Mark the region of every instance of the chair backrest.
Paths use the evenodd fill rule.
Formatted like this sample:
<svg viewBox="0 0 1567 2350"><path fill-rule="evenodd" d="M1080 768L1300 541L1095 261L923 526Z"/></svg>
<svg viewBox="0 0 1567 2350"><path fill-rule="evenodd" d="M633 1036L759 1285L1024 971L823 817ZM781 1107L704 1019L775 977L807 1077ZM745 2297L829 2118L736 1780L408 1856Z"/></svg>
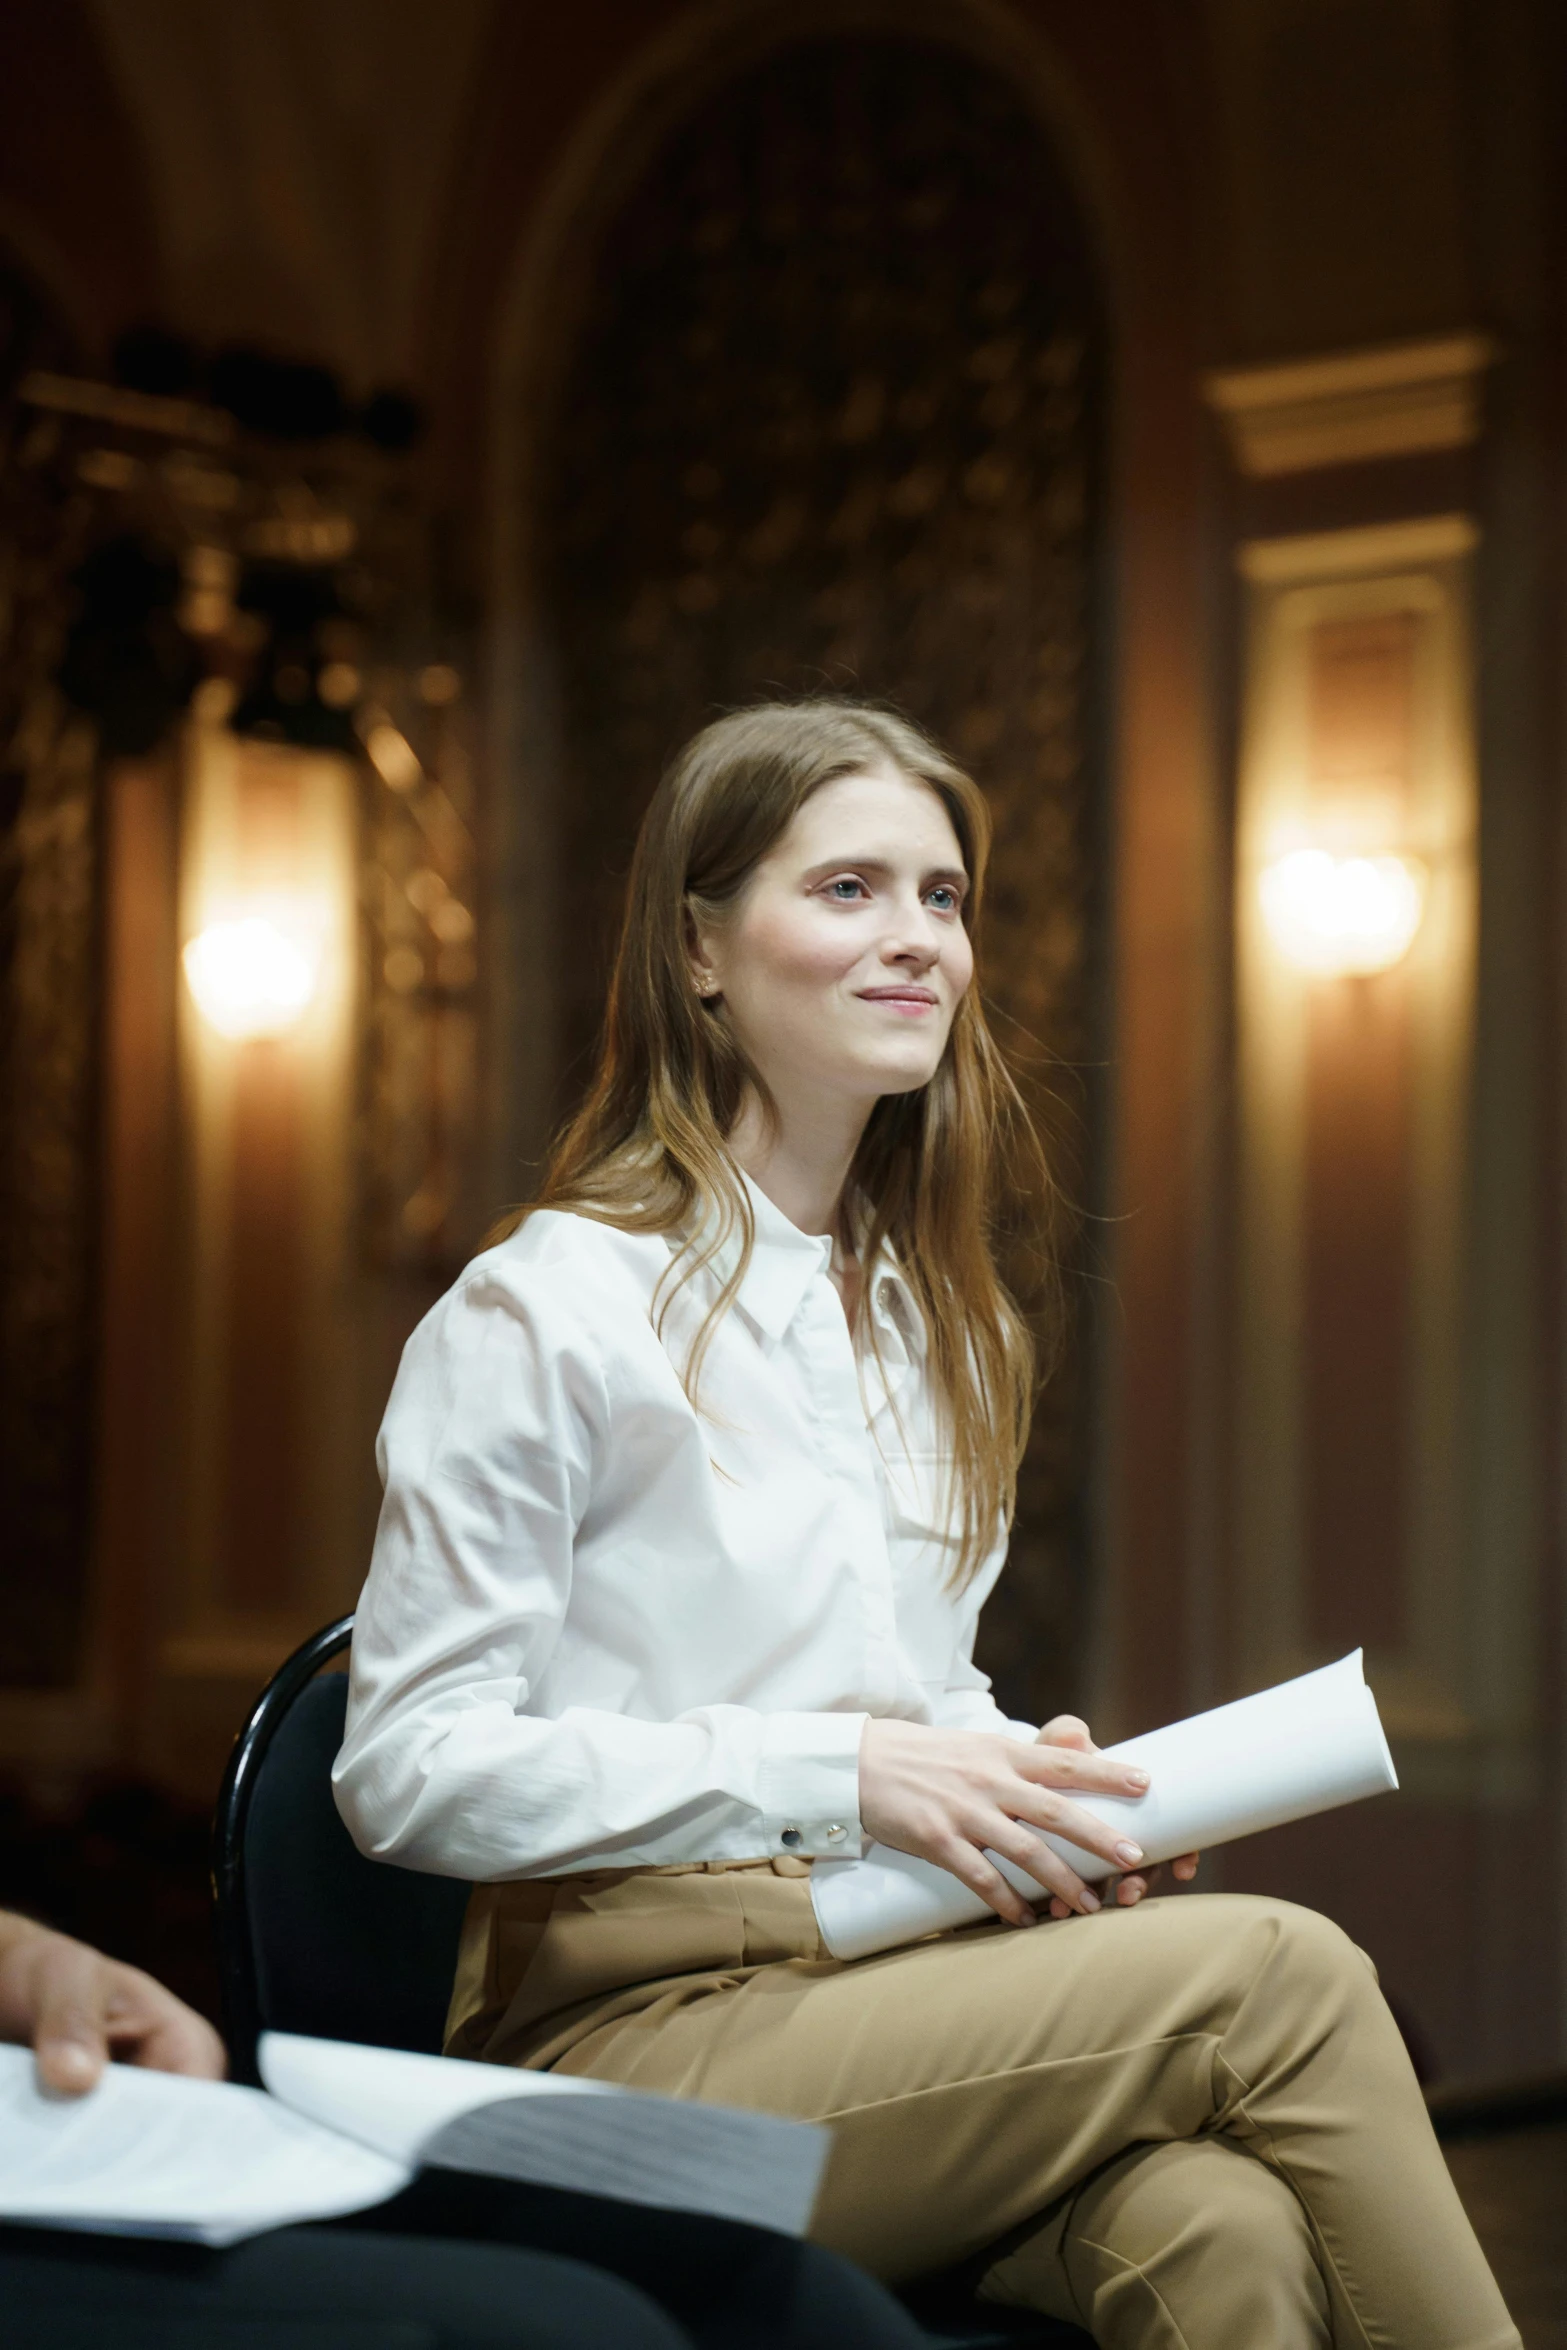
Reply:
<svg viewBox="0 0 1567 2350"><path fill-rule="evenodd" d="M347 1651L354 1621L350 1615L325 1628L285 1663L261 1695L235 1745L215 1817L213 1877L225 2027L234 2079L256 2081L256 2040L265 2028L438 2053L469 1886L366 1859L356 1850L332 1802L330 1771L343 1734L347 1676L321 1670Z"/></svg>

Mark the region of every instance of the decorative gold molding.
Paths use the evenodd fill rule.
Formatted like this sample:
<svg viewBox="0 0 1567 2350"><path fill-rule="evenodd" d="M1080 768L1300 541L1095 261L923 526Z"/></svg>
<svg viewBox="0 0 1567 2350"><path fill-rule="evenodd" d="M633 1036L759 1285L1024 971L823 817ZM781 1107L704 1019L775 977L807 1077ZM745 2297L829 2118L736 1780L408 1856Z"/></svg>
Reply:
<svg viewBox="0 0 1567 2350"><path fill-rule="evenodd" d="M1245 578L1257 584L1284 585L1349 578L1448 561L1472 554L1479 544L1479 527L1470 515L1455 513L1316 534L1299 534L1244 542L1236 552L1237 567Z"/></svg>
<svg viewBox="0 0 1567 2350"><path fill-rule="evenodd" d="M87 380L36 370L25 376L20 387L20 398L33 406L176 440L193 440L226 447L235 437L234 419L225 412L203 403L154 395Z"/></svg>
<svg viewBox="0 0 1567 2350"><path fill-rule="evenodd" d="M1464 447L1480 435L1480 379L1499 354L1492 338L1479 334L1463 334L1247 369L1217 371L1206 376L1204 388L1208 402L1224 419L1239 470L1252 478L1272 477L1350 463Z"/></svg>

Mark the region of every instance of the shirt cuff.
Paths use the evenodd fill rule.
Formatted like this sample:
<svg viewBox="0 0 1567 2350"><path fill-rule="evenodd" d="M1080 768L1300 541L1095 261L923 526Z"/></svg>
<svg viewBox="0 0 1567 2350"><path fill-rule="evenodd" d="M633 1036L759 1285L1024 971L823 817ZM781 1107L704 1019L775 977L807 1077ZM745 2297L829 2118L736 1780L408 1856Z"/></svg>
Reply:
<svg viewBox="0 0 1567 2350"><path fill-rule="evenodd" d="M759 1786L763 1811L762 1829L771 1851L824 1859L859 1855L864 1839L858 1811L859 1749L868 1714L783 1713L766 1716Z"/></svg>

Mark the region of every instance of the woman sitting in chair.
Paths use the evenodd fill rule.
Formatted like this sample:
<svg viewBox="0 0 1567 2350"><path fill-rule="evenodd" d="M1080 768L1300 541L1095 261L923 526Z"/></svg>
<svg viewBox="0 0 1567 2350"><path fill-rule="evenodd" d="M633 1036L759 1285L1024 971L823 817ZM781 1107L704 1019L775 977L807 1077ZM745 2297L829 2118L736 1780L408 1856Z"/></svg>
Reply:
<svg viewBox="0 0 1567 2350"><path fill-rule="evenodd" d="M750 709L706 728L664 777L638 842L599 1072L530 1209L470 1266L409 1342L380 1438L385 1507L357 1624L338 1804L365 1852L474 1881L449 2020L450 2052L830 2122L835 2144L813 2232L895 2282L972 2258L988 2298L1079 2321L1103 2344L1500 2350L1519 2341L1458 2201L1369 1962L1323 1917L1269 1899L1148 1899L1139 1850L1072 1803L1074 1792L1140 1793L1140 1775L1099 1755L1080 1721L1008 1722L970 1658L978 1612L999 1571L1035 1379L1030 1340L990 1252L999 1193L1038 1156L971 983L988 823L976 785L912 724L873 708L822 702ZM809 1898L813 1860L856 1853L869 1837L937 1862L986 1899L1000 1922L845 1964L823 1951ZM1123 1872L1107 1907L1032 1831L1055 1829ZM1039 1920L985 1855L1004 1854L1040 1880Z"/></svg>

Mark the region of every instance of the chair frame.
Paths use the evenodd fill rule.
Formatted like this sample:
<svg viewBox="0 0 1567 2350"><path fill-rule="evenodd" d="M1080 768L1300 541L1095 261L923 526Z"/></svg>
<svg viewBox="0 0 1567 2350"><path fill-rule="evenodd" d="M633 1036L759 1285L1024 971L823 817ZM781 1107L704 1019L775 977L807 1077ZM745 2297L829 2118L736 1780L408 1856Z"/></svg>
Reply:
<svg viewBox="0 0 1567 2350"><path fill-rule="evenodd" d="M222 2019L234 2080L259 2086L256 2056L261 2020L254 1950L246 1906L245 1843L252 1796L275 1735L304 1687L349 1647L355 1620L351 1612L321 1629L286 1659L258 1697L236 1739L218 1797L214 1815L211 1869Z"/></svg>

